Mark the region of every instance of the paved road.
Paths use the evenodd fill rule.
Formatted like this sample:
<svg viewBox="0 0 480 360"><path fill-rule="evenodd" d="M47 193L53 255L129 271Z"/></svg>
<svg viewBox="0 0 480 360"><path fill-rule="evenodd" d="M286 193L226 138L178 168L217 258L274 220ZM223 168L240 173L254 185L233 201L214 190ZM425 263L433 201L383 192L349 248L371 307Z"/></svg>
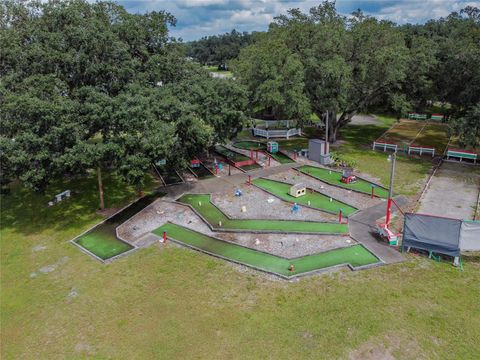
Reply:
<svg viewBox="0 0 480 360"><path fill-rule="evenodd" d="M387 203L385 202L366 209L355 214L349 218L349 228L351 237L361 243L383 261L388 264L400 262L404 260L402 254L395 248L390 246L385 242L380 241L374 234L375 224L377 220L385 216ZM407 199L400 196L395 198L396 203L401 207L407 203ZM393 212L397 211L396 207L393 207Z"/></svg>

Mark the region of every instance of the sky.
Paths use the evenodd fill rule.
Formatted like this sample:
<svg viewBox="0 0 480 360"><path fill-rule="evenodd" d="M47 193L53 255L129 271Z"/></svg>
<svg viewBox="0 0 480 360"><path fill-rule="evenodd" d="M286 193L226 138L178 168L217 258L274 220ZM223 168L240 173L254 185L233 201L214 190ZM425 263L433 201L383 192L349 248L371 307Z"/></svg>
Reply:
<svg viewBox="0 0 480 360"><path fill-rule="evenodd" d="M117 0L117 2L125 7L130 13L142 13L150 11L166 10L175 16L177 20L176 26L171 28L171 35L177 38L181 38L185 41L195 40L201 37L229 32L233 29L240 31L265 31L275 16L286 13L289 8L299 8L306 11L310 8L319 4L321 0L314 1L310 0ZM337 11L346 15L360 8L365 13L381 19L387 19L399 24L408 23L423 23L429 19L444 17L453 11L458 11L469 5L480 7L480 0L336 0Z"/></svg>

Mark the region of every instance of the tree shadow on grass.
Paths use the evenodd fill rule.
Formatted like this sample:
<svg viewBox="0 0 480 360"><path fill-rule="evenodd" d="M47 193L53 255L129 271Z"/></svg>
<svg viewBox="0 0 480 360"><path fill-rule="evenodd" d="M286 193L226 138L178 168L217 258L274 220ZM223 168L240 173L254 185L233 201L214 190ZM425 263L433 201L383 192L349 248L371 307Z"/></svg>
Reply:
<svg viewBox="0 0 480 360"><path fill-rule="evenodd" d="M97 218L100 223L101 219L96 213L99 203L98 192L95 174L87 177L59 180L51 184L43 195L23 187L19 183L11 185L11 195L2 195L1 200L2 215L1 217L2 229L27 236L47 230L81 232L90 224L94 223ZM134 187L127 185L111 174L105 174L104 179L105 198L106 206L110 208L122 207L137 197ZM71 190L72 194L70 198L52 206L48 206L48 202L53 199L55 195L67 189ZM149 177L144 189L152 189L155 185L154 179Z"/></svg>

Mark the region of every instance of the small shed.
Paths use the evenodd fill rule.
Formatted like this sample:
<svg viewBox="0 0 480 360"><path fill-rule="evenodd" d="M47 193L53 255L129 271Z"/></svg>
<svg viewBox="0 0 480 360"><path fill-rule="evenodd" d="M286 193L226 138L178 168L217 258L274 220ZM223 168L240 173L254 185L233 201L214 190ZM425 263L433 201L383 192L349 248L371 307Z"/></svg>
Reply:
<svg viewBox="0 0 480 360"><path fill-rule="evenodd" d="M295 184L291 186L289 194L294 197L297 198L306 194L306 187L304 184L298 183L300 184Z"/></svg>
<svg viewBox="0 0 480 360"><path fill-rule="evenodd" d="M271 153L277 153L279 148L278 149L278 144L277 142L269 141L271 142L267 142L267 151Z"/></svg>

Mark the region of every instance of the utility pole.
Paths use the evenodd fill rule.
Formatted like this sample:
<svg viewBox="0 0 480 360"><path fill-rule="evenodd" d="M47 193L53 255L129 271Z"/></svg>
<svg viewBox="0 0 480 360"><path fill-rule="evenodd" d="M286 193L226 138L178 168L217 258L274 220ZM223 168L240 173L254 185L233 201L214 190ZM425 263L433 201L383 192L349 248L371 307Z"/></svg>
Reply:
<svg viewBox="0 0 480 360"><path fill-rule="evenodd" d="M328 154L329 152L329 147L328 143L329 139L328 140L328 135L329 129L328 131L329 119L329 112L328 109L326 114L325 129L325 154Z"/></svg>
<svg viewBox="0 0 480 360"><path fill-rule="evenodd" d="M387 209L385 225L388 228L391 217L392 198L393 196L393 188L395 172L396 162L396 152L393 153L393 154L389 156L389 160L391 161L391 173L390 178L389 193L387 205Z"/></svg>

